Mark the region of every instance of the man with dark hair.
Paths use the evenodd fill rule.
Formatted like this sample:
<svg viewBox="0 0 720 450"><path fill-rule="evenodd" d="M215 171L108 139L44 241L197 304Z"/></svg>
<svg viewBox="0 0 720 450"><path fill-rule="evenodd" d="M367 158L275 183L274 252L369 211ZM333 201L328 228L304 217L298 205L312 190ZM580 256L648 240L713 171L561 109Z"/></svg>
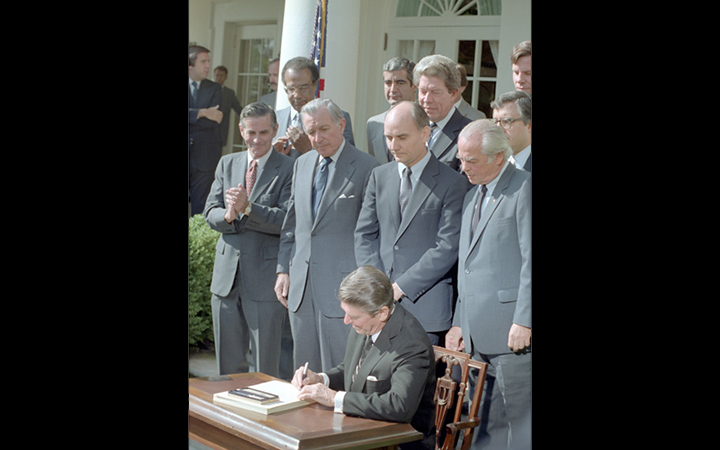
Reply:
<svg viewBox="0 0 720 450"><path fill-rule="evenodd" d="M417 87L413 82L413 71L415 64L406 58L396 57L387 61L383 67L383 80L385 97L391 107L402 101L414 102ZM367 120L366 127L368 153L374 156L381 164L395 160L387 147L384 135L384 125L385 117L390 109Z"/></svg>
<svg viewBox="0 0 720 450"><path fill-rule="evenodd" d="M189 116L189 137L188 148L189 155L188 174L189 198L191 205L191 215L202 213L213 179L213 173L222 154L222 145L219 128L224 114L219 109L222 104L222 92L221 85L207 79L210 68L209 50L201 46L194 45L189 47L189 83L188 94Z"/></svg>
<svg viewBox="0 0 720 450"><path fill-rule="evenodd" d="M251 338L255 370L275 376L290 376L292 369L286 374L279 374L281 347L281 331L288 320L287 308L277 302L273 290L273 285L280 231L285 216L291 189L293 162L285 156L273 151L271 142L278 128L274 111L263 103L252 103L243 109L240 116L240 129L249 150L224 156L219 162L204 214L209 227L222 233L218 241L211 288L215 344L219 375L249 371L245 358Z"/></svg>
<svg viewBox="0 0 720 450"><path fill-rule="evenodd" d="M234 90L224 85L224 83L228 77L228 69L224 66L220 65L213 70L215 82L222 86L222 105L221 110L223 114L223 118L220 126L221 142L223 147L226 146L231 115L230 112L232 108L239 116L243 108L238 100Z"/></svg>
<svg viewBox="0 0 720 450"><path fill-rule="evenodd" d="M281 75L290 106L277 111L279 130L286 130L286 134L277 138L273 143L275 150L294 158L295 158L313 149L300 118L300 113L304 105L316 98L317 85L320 76L318 68L311 59L303 57L295 57L286 62L282 70ZM347 112L342 111L346 123L343 135L347 142L354 146L354 140L350 116Z"/></svg>
<svg viewBox="0 0 720 450"><path fill-rule="evenodd" d="M303 380L303 366L296 371L292 383L300 390L299 399L312 399L326 406L335 407L334 412L379 420L408 422L425 436L423 440L400 445L401 449L434 449L435 428L434 424L435 408L433 400L436 383L434 353L429 340L418 320L399 304L393 302L393 290L390 281L382 271L370 266L361 266L344 278L339 289L340 304L345 313L344 322L355 329L348 334L344 362L324 373L316 373L309 369Z"/></svg>

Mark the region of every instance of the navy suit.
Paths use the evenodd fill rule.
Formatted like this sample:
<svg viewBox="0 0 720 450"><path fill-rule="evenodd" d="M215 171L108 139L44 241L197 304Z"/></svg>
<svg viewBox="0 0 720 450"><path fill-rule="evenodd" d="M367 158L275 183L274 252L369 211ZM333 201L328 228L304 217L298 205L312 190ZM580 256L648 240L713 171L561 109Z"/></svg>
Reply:
<svg viewBox="0 0 720 450"><path fill-rule="evenodd" d="M456 156L458 149L458 138L460 133L465 126L473 120L463 116L457 108L453 107L452 112L452 116L433 143L430 149L439 160L460 173L460 163Z"/></svg>
<svg viewBox="0 0 720 450"><path fill-rule="evenodd" d="M453 267L457 259L460 232L462 203L467 189L464 177L442 164L433 154L429 160L412 192L405 214L400 219L399 200L400 178L398 171L398 162L394 161L378 167L372 172L355 231L355 258L358 266L371 265L385 272L392 282L396 282L406 295L402 300L403 306L417 318L427 332L439 332L449 330L452 320L453 284Z"/></svg>
<svg viewBox="0 0 720 450"><path fill-rule="evenodd" d="M222 108L222 85L206 79L201 81L197 93L197 101L193 100L190 85L188 85L189 129L188 157L189 179L189 189L192 215L202 213L214 179L214 172L222 153L222 145L219 128L220 124L205 117L198 119L198 113L200 109L207 108L218 105Z"/></svg>

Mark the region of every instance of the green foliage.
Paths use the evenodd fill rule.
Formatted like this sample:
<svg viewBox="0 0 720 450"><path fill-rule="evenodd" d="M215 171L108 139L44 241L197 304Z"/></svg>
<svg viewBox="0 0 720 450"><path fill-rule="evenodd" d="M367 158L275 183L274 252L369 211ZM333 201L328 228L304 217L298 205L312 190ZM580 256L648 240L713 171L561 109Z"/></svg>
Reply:
<svg viewBox="0 0 720 450"><path fill-rule="evenodd" d="M190 346L195 346L207 339L212 339L213 335L211 305L211 295L210 288L213 270L216 244L220 234L209 228L202 214L197 214L189 219L188 236L188 333Z"/></svg>

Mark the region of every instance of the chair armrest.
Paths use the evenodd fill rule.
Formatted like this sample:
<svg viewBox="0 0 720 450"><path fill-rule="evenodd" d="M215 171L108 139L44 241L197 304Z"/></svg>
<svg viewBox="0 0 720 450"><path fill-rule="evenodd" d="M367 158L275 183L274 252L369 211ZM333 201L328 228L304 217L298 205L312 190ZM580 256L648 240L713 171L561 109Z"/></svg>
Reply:
<svg viewBox="0 0 720 450"><path fill-rule="evenodd" d="M479 418L469 420L465 421L461 421L448 424L446 426L448 433L453 435L457 433L457 431L469 428L477 427L481 423Z"/></svg>

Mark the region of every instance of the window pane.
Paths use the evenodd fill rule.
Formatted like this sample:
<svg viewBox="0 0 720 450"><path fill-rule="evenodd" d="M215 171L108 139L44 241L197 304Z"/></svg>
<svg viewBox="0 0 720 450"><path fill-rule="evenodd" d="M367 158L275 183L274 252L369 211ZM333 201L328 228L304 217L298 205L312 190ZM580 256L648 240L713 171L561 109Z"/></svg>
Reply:
<svg viewBox="0 0 720 450"><path fill-rule="evenodd" d="M414 57L414 40L399 40L399 56L407 59L412 61Z"/></svg>
<svg viewBox="0 0 720 450"><path fill-rule="evenodd" d="M419 47L418 58L413 62L417 62L424 57L430 55L435 54L435 40L419 40Z"/></svg>
<svg viewBox="0 0 720 450"><path fill-rule="evenodd" d="M485 77L497 77L497 68L493 51L491 47L491 42L495 47L495 52L496 54L499 41L482 41L482 48L481 63L480 76Z"/></svg>
<svg viewBox="0 0 720 450"><path fill-rule="evenodd" d="M471 105L472 105L472 97L473 85L474 81L468 80L467 85L464 91L463 92L462 96L467 103Z"/></svg>
<svg viewBox="0 0 720 450"><path fill-rule="evenodd" d="M485 113L487 118L492 118L492 109L489 104L495 99L495 94L496 82L492 81L479 81L479 96L477 109Z"/></svg>
<svg viewBox="0 0 720 450"><path fill-rule="evenodd" d="M464 64L468 77L474 76L475 54L476 42L474 39L469 41L459 41L459 45L458 56L457 60L459 64Z"/></svg>
<svg viewBox="0 0 720 450"><path fill-rule="evenodd" d="M439 4L439 0L425 0L422 6L420 15L424 17L427 16L437 16L441 15L442 11L445 8Z"/></svg>

